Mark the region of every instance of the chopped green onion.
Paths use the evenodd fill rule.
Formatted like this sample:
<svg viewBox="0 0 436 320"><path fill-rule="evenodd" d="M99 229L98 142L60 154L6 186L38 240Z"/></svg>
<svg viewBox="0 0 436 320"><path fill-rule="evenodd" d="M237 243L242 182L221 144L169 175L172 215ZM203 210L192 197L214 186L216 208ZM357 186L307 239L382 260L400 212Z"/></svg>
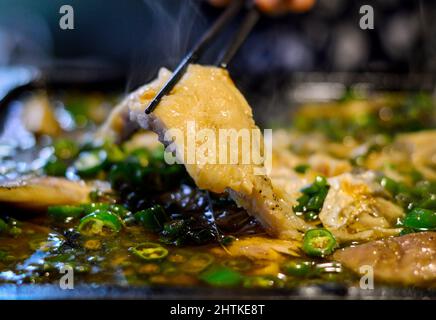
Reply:
<svg viewBox="0 0 436 320"><path fill-rule="evenodd" d="M310 166L307 164L300 164L294 167L294 171L298 172L296 173L300 173L302 174L306 173L309 168L310 170Z"/></svg>
<svg viewBox="0 0 436 320"><path fill-rule="evenodd" d="M298 204L293 208L296 213L303 216L307 221L313 221L317 219L318 215L321 210L328 192L329 188L327 181L323 176L317 176L312 184L306 187L301 190L302 194L297 200Z"/></svg>
<svg viewBox="0 0 436 320"><path fill-rule="evenodd" d="M44 166L43 169L45 173L46 174L50 176L64 176L66 172L67 168L67 166L64 162L60 160L55 157L51 157Z"/></svg>
<svg viewBox="0 0 436 320"><path fill-rule="evenodd" d="M337 243L334 237L328 230L319 228L321 229L312 229L306 232L303 241L303 251L310 256L324 257L332 253L336 247Z"/></svg>

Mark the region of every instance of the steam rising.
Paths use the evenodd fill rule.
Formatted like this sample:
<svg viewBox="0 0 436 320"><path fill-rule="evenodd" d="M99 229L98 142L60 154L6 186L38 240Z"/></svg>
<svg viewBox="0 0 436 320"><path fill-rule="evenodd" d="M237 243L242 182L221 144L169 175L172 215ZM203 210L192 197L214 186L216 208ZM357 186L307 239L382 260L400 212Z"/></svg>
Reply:
<svg viewBox="0 0 436 320"><path fill-rule="evenodd" d="M153 34L153 39L159 39L149 47L134 53L132 60L132 66L128 80L126 90L130 91L139 85L147 82L156 76L157 72L160 67L166 67L172 70L191 47L193 43L202 33L206 25L206 21L199 9L198 5L200 1L190 0L183 1L169 0L144 0L144 5L149 12L151 28L149 30L135 31L144 33L144 41L146 41L147 34ZM148 70L145 75L143 70Z"/></svg>

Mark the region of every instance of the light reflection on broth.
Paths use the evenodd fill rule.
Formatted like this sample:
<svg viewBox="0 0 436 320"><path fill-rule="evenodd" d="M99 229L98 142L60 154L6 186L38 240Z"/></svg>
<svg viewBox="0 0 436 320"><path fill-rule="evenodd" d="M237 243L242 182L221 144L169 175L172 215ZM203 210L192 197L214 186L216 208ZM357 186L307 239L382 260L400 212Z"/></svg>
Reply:
<svg viewBox="0 0 436 320"><path fill-rule="evenodd" d="M35 133L37 145L28 144L24 151L0 139L0 183L31 174L46 174L77 179L81 177L91 183L90 205L79 201L70 206L57 206L48 210L19 209L10 202L2 206L0 214L0 283L57 283L62 275L59 270L68 265L74 270L76 283L113 284L128 286L199 286L265 288L283 288L331 282L358 286L359 274L345 259L343 263L334 260L334 250L353 249L368 241L424 231L434 231L436 183L431 176L435 169L419 160L419 152L411 163L402 148L425 147L426 135L434 137L434 123L429 120L434 113L425 96L401 97L388 95L384 100L356 100L326 104L322 112L314 111L315 106L304 106L296 116L293 127L275 138L284 151L277 158L279 162L286 161L292 177L297 177L303 189L297 189L293 205L299 216L315 227L324 229L323 204L332 193L336 176L370 169L376 172L377 195L381 200L372 200L368 205L365 197L373 197L361 190L353 195L362 202L361 211L382 205L381 214L363 214L345 229L331 229L338 243L325 254L308 253L302 241L288 242L268 237L258 222L235 204L227 195L209 193L196 187L182 166L168 166L163 162L161 148L133 147L126 148L107 143L97 146L79 142L102 121L102 112L108 113L106 98L102 95L73 95L49 96L50 101L56 101L67 131L51 138ZM356 236L372 224L380 224L386 234L369 233L366 240ZM313 244L325 245L329 233L323 233ZM426 131L397 139L397 133L422 130ZM350 111L355 103L362 105L358 117ZM88 157L78 171L77 159L85 153ZM427 225L423 227L413 215L425 216ZM408 218L396 218L397 208L406 212ZM405 277L386 281L381 278L382 283L402 283ZM419 285L433 286L434 278ZM99 108L92 116L86 112L94 107ZM331 207L339 207L340 200L339 196ZM348 111L342 112L345 103L350 105ZM34 206L42 199L35 197ZM429 252L433 252L430 247L421 247ZM104 151L104 159L97 152ZM386 207L393 210L385 214ZM355 180L345 181L351 185ZM18 196L9 192L10 197Z"/></svg>

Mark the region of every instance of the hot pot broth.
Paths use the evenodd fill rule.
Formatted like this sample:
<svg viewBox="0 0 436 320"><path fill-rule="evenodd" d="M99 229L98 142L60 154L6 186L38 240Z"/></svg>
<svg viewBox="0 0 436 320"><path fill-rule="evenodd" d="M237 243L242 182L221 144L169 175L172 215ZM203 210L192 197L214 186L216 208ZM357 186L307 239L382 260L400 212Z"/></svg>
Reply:
<svg viewBox="0 0 436 320"><path fill-rule="evenodd" d="M269 239L258 222L235 204L227 194L216 194L197 188L182 165L167 165L163 158L163 148L152 143L148 146L136 145L130 140L120 145L105 142L98 145L92 144L86 138L107 115L113 97L77 93L72 95L50 95L48 100L56 112L46 117L69 122L55 130L43 128L32 129L36 140L36 145L25 150L4 147L9 153L2 154L1 167L4 180L35 174L62 177L75 181L82 179L91 182L89 200L70 205L56 204L41 208L24 207L16 203L2 205L0 219L0 283L57 283L62 275L59 270L67 265L73 269L76 283L136 285L206 286L260 288L281 288L337 281L349 285L358 284L360 276L334 259L330 252L316 256L300 244L294 253L281 254L279 249L268 249L268 258L260 259L255 255L231 251L240 239ZM334 174L310 161L310 156L321 153L348 165L354 171L370 168L379 172L378 182L390 201L408 213L394 224L403 234L411 234L434 229L436 183L430 174L435 168L429 163L424 169L411 162L389 161L384 151L391 147L401 132L414 132L434 128L435 109L429 96L420 95L385 95L383 99L348 96L341 101L324 105L303 106L295 116L291 128L285 128L281 137L284 148L298 156L300 161L291 169L309 181L296 199L294 210L301 217L316 227L322 227L319 217L330 186L325 179ZM42 164L19 169L18 159L29 159L29 153L41 156L33 160ZM413 218L423 212L427 214L428 226L421 227ZM365 241L351 239L331 247L335 250ZM340 111L352 109L354 104L361 104L359 114Z"/></svg>

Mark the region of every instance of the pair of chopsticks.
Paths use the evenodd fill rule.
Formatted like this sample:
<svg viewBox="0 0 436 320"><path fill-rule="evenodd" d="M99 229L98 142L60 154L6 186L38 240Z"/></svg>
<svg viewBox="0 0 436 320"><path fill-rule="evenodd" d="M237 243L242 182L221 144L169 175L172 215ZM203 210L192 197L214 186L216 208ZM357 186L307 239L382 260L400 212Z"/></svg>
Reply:
<svg viewBox="0 0 436 320"><path fill-rule="evenodd" d="M260 14L253 3L242 0L234 0L226 9L189 53L185 56L176 68L171 77L153 99L149 104L145 110L145 114L150 114L157 106L162 98L171 91L183 75L189 64L197 62L201 57L208 46L225 28L238 13L244 8L247 12L244 19L224 52L215 64L223 68L227 68L227 66L258 20L260 16Z"/></svg>

